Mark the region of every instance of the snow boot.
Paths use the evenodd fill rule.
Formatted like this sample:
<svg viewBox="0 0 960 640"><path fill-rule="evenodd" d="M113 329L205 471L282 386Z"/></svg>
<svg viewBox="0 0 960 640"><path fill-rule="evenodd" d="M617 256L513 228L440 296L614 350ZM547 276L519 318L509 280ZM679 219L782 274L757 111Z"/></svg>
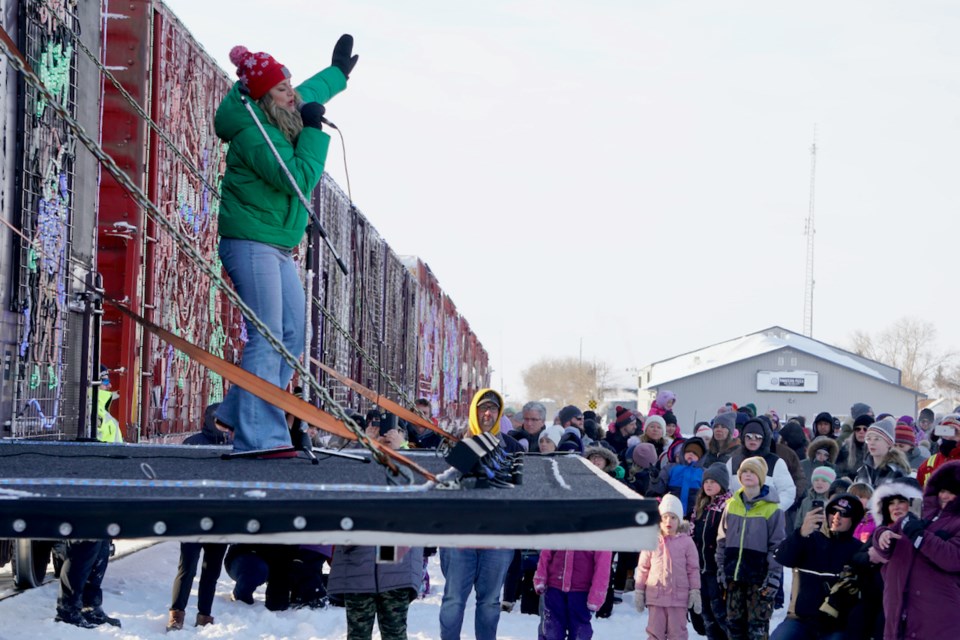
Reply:
<svg viewBox="0 0 960 640"><path fill-rule="evenodd" d="M81 615L89 622L97 626L104 624L108 624L115 627L121 627L121 621L117 618L111 617L106 614L100 606L94 607L84 608Z"/></svg>
<svg viewBox="0 0 960 640"><path fill-rule="evenodd" d="M82 628L95 628L97 625L87 620L78 609L62 609L58 608L55 618L55 622L61 622Z"/></svg>
<svg viewBox="0 0 960 640"><path fill-rule="evenodd" d="M166 627L166 631L182 630L184 625L185 613L183 610L177 610L173 609L169 611L169 619Z"/></svg>
<svg viewBox="0 0 960 640"><path fill-rule="evenodd" d="M195 626L200 627L212 624L214 623L214 617L211 615L206 615L198 612L196 620Z"/></svg>

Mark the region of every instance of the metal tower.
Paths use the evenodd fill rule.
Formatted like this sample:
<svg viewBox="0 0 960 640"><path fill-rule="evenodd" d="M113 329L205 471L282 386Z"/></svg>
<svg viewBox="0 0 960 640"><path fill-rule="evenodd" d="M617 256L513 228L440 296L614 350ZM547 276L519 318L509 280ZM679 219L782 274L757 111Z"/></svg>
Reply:
<svg viewBox="0 0 960 640"><path fill-rule="evenodd" d="M814 141L810 148L811 158L809 204L805 233L807 239L806 256L805 290L804 295L804 311L803 334L808 337L812 337L813 323L813 304L815 280L814 275L815 228L814 224L815 200L816 153L817 149L816 140L816 126L814 132Z"/></svg>

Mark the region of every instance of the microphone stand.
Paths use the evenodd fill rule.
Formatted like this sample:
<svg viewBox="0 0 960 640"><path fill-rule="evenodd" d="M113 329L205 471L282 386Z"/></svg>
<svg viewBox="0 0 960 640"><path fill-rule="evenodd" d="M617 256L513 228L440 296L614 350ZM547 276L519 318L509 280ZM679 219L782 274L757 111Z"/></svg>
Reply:
<svg viewBox="0 0 960 640"><path fill-rule="evenodd" d="M300 201L306 208L321 237L344 275L348 275L348 269L331 243L319 218L312 208L310 203L304 195L295 180L260 121L249 102L248 97L243 91L238 90L238 94L243 105L244 105L283 171L291 186L297 195Z"/></svg>

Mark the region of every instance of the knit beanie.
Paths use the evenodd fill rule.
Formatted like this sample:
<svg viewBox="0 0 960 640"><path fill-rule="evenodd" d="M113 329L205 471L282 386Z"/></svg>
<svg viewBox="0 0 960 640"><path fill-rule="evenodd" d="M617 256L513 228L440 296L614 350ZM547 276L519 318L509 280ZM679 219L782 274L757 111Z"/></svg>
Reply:
<svg viewBox="0 0 960 640"><path fill-rule="evenodd" d="M662 416L656 415L648 415L644 423L644 429L648 428L648 426L655 423L660 425L661 428L665 430L666 424Z"/></svg>
<svg viewBox="0 0 960 640"><path fill-rule="evenodd" d="M683 521L683 507L679 499L675 495L668 493L662 497L658 510L661 515L662 516L670 513L676 516L679 520Z"/></svg>
<svg viewBox="0 0 960 640"><path fill-rule="evenodd" d="M540 432L538 440L550 439L555 445L559 445L560 440L563 435L563 428L558 425L549 425Z"/></svg>
<svg viewBox="0 0 960 640"><path fill-rule="evenodd" d="M911 447L915 446L916 442L916 434L913 428L908 424L899 421L895 428L895 443L908 445Z"/></svg>
<svg viewBox="0 0 960 640"><path fill-rule="evenodd" d="M657 454L656 449L652 443L644 442L635 446L629 458L638 466L645 469L653 466L657 461Z"/></svg>
<svg viewBox="0 0 960 640"><path fill-rule="evenodd" d="M897 419L897 424L905 424L909 426L914 427L914 421L912 417L908 415L903 415Z"/></svg>
<svg viewBox="0 0 960 640"><path fill-rule="evenodd" d="M245 46L239 45L232 48L229 54L229 59L237 68L237 74L241 81L248 90L250 97L254 100L258 100L268 93L271 89L284 80L291 77L290 72L269 54L264 52L250 52Z"/></svg>
<svg viewBox="0 0 960 640"><path fill-rule="evenodd" d="M833 483L836 480L837 476L836 470L828 466L819 466L814 469L811 475L811 481L818 479L823 479L829 483Z"/></svg>
<svg viewBox="0 0 960 640"><path fill-rule="evenodd" d="M708 423L701 423L701 425L696 429L695 436L700 438L707 442L711 439L713 434L713 430Z"/></svg>
<svg viewBox="0 0 960 640"><path fill-rule="evenodd" d="M727 429L732 432L736 426L736 412L730 411L716 415L713 419L713 425L715 429L719 426Z"/></svg>
<svg viewBox="0 0 960 640"><path fill-rule="evenodd" d="M725 464L720 462L715 462L706 469L703 473L703 481L712 480L719 484L723 492L728 491L730 479L728 471Z"/></svg>
<svg viewBox="0 0 960 640"><path fill-rule="evenodd" d="M582 417L582 411L577 407L573 405L569 405L562 408L559 412L559 416L560 424L563 425L571 419Z"/></svg>
<svg viewBox="0 0 960 640"><path fill-rule="evenodd" d="M675 415L670 411L666 411L662 416L664 420L665 424L671 424L678 425L678 421Z"/></svg>
<svg viewBox="0 0 960 640"><path fill-rule="evenodd" d="M756 434L765 435L765 431L763 423L757 419L752 419L745 424L741 430L741 433L744 435L750 433Z"/></svg>
<svg viewBox="0 0 960 640"><path fill-rule="evenodd" d="M867 428L867 435L874 434L878 435L888 442L890 446L894 446L896 439L896 427L893 419L888 417L873 423Z"/></svg>
<svg viewBox="0 0 960 640"><path fill-rule="evenodd" d="M681 455L685 454L689 451L696 455L698 460L701 460L704 456L706 451L705 442L700 438L695 437L685 440L681 450L682 451Z"/></svg>
<svg viewBox="0 0 960 640"><path fill-rule="evenodd" d="M851 415L855 420L868 413L871 409L871 407L865 403L856 403L852 406L850 411Z"/></svg>
<svg viewBox="0 0 960 640"><path fill-rule="evenodd" d="M757 410L755 404L751 403L746 404L741 406L739 410L748 414L752 418L757 418Z"/></svg>
<svg viewBox="0 0 960 640"><path fill-rule="evenodd" d="M855 418L853 425L854 428L861 426L869 426L874 423L874 418L867 414L863 414Z"/></svg>
<svg viewBox="0 0 960 640"><path fill-rule="evenodd" d="M744 459L736 473L739 481L743 472L746 471L752 471L759 478L761 486L763 484L767 475L768 466L764 458L760 456L755 456Z"/></svg>
<svg viewBox="0 0 960 640"><path fill-rule="evenodd" d="M918 418L920 419L927 420L932 423L935 419L935 415L933 411L929 408L925 408L920 411Z"/></svg>
<svg viewBox="0 0 960 640"><path fill-rule="evenodd" d="M615 420L611 428L611 430L625 426L636 417L634 412L621 406L617 406L615 409Z"/></svg>

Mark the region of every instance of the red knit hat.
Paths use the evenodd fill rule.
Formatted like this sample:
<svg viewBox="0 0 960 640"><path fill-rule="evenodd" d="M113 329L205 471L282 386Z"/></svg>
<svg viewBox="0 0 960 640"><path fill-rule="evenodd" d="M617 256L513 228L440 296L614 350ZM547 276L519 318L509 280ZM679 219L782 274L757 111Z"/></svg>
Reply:
<svg viewBox="0 0 960 640"><path fill-rule="evenodd" d="M250 52L246 47L239 45L231 49L229 56L232 63L237 66L237 74L241 81L247 88L252 99L258 100L268 93L271 89L284 80L290 78L290 73L287 68L276 61L270 54L263 52Z"/></svg>
<svg viewBox="0 0 960 640"><path fill-rule="evenodd" d="M916 434L913 428L907 424L903 423L898 423L895 428L895 444L905 444L913 447L916 443Z"/></svg>

